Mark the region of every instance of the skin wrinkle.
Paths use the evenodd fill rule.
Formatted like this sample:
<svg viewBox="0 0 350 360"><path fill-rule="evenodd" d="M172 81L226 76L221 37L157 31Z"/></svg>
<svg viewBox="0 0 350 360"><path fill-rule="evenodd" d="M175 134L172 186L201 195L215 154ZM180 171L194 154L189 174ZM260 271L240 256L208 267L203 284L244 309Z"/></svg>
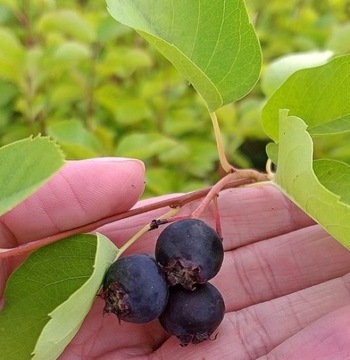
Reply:
<svg viewBox="0 0 350 360"><path fill-rule="evenodd" d="M3 248L11 248L17 245L16 237L15 235L10 228L6 223L6 219L1 218L0 216L0 235L1 233L0 240L0 247Z"/></svg>
<svg viewBox="0 0 350 360"><path fill-rule="evenodd" d="M299 337L294 336L288 339L275 348L268 354L259 358L258 360L269 360L273 359L294 360L342 360L349 359L349 351L350 339L349 312L350 304L332 311L320 318L303 329Z"/></svg>
<svg viewBox="0 0 350 360"><path fill-rule="evenodd" d="M323 282L335 277L341 276L349 270L349 265L348 252L343 252L341 257L335 254L339 249L343 250L343 247L332 239L324 230L317 225L307 228L303 231L298 231L294 233L296 238L302 236L302 239L306 238L309 232L313 234L313 237L308 239L304 244L305 246L302 248L297 247L290 243L290 248L295 260L295 268L301 270L294 277L305 283L305 279L310 273L314 274L316 267L318 276ZM313 281L307 281L307 287L315 285L321 281L316 279ZM305 258L307 258L312 251L314 260L314 261L305 262ZM327 246L328 255L327 257L322 249ZM317 256L320 248L323 255L321 256ZM299 288L303 286L300 284Z"/></svg>
<svg viewBox="0 0 350 360"><path fill-rule="evenodd" d="M130 173L128 177L123 183L121 187L120 193L124 193L124 189L126 189L126 192L129 193L132 191L134 192L137 191L135 184L130 180L136 177L136 170L135 170L131 172ZM119 203L115 202L113 204L113 208L112 206L111 212L114 213L114 212L118 213L121 211L117 211L121 208L119 207L125 208L127 207L125 203L123 201L127 200L126 199L126 197L122 197L119 199ZM129 189L126 188L128 185ZM132 205L134 204L129 204Z"/></svg>
<svg viewBox="0 0 350 360"><path fill-rule="evenodd" d="M273 286L276 296L286 295L299 289L311 286L321 282L326 281L333 277L342 275L349 270L349 256L347 252L342 252L342 257L337 257L338 263L334 264L330 258L324 256L318 260L317 254L312 254L314 251L313 240L308 239L309 232L314 229L305 228L297 231L295 235L290 235L299 239L294 243L289 240L289 236L283 240L279 237L255 244L248 245L233 252L227 253L226 257L230 257L234 258L230 262L235 268L234 274L238 275L238 284L252 301L243 303L241 306L248 306L255 302L268 300L273 296L265 297L260 296L255 292L260 291L267 292L267 288L264 283L270 283L273 276L275 285ZM330 255L334 254L339 249L337 244L330 241L330 237L325 237L319 245L323 254L326 248ZM256 265L258 261L256 258L264 258L264 262L269 264L271 276L265 275L264 280L261 276L261 268ZM302 258L289 256L290 249L295 249L296 253L302 253ZM315 273L315 260L321 262ZM259 276L257 278L253 275L258 271ZM257 257L256 252L255 248L260 249ZM254 286L246 286L252 281ZM226 263L221 271L225 272ZM327 272L321 270L324 266L327 270ZM330 265L335 269L330 271ZM285 261L279 262L282 257Z"/></svg>
<svg viewBox="0 0 350 360"><path fill-rule="evenodd" d="M259 353L266 353L268 349L272 347L273 342L270 338L269 333L267 329L264 324L264 319L260 319L256 312L256 307L247 307L244 312L249 315L250 324L253 323L254 333L254 347L252 347L252 342L247 338L247 345L244 347L249 350L249 354L252 359L257 359L255 358L261 354ZM258 340L258 345L257 343L256 339Z"/></svg>
<svg viewBox="0 0 350 360"><path fill-rule="evenodd" d="M275 273L270 264L270 259L266 257L264 252L259 251L259 248L253 244L240 248L233 252L226 253L226 258L231 258L229 267L233 267L235 270L231 271L237 275L239 282L239 288L242 288L246 296L250 300L245 302L242 306L246 306L251 305L260 301L266 301L273 297L286 293L285 290L282 290L275 277ZM257 278L251 274L259 272L259 284L266 283L269 287L264 286L263 288L264 294L268 289L270 293L269 298L263 297L257 292L255 282L256 284ZM245 259L249 258L249 262L248 267ZM260 276L262 274L264 278L263 282ZM256 264L252 269L251 264ZM250 282L252 278L253 283Z"/></svg>
<svg viewBox="0 0 350 360"><path fill-rule="evenodd" d="M28 239L18 234L23 231L23 228L14 226L12 220L12 216L13 212L17 216L24 216L21 214L30 213L34 218L41 218L41 222L49 227L53 227L52 232L53 233L60 231L60 230L56 223L53 219L45 209L45 203L48 197L52 197L52 192L50 184L50 180L49 182L45 184L45 192L47 191L50 193L45 193L43 199L40 191L34 194L35 198L35 206L31 198L23 202L13 209L13 211L6 214L2 217L2 221L9 222L8 226L16 239L16 244L15 246L23 243L28 241ZM32 231L31 226L35 221L28 223L26 228L29 235ZM47 225L47 221L49 224ZM56 175L59 176L59 174Z"/></svg>
<svg viewBox="0 0 350 360"><path fill-rule="evenodd" d="M242 248L244 249L240 251L236 251L235 257L235 261L233 261L234 267L234 271L237 275L239 280L239 284L248 298L250 303L254 303L254 284L253 287L249 280L249 277L245 270L245 264L243 259L245 255L249 250L250 249Z"/></svg>
<svg viewBox="0 0 350 360"><path fill-rule="evenodd" d="M258 357L260 352L265 353L266 353L268 349L272 347L273 342L269 335L269 331L267 329L265 325L264 319L260 319L260 317L255 313L256 308L255 307L249 308L250 307L247 308L247 309L249 313L251 309L252 310L253 316L252 316L255 320L255 324L256 322L257 326L261 331L257 332L255 336L259 335L258 338L260 341L260 345L255 347L257 348L255 350L251 348L251 353L254 353L254 359L256 359L257 355Z"/></svg>
<svg viewBox="0 0 350 360"><path fill-rule="evenodd" d="M64 172L62 172L59 174L64 181L67 185L70 191L70 193L74 200L75 200L74 203L78 205L82 213L81 214L82 218L87 218L91 217L88 215L90 215L82 204L80 200L77 196L70 182ZM51 192L54 196L54 192L52 191ZM64 229L60 229L61 232ZM48 185L49 185L50 188L50 182Z"/></svg>
<svg viewBox="0 0 350 360"><path fill-rule="evenodd" d="M240 318L237 316L233 318L229 318L230 323L231 322L233 330L234 329L236 329L234 333L237 335L237 340L243 348L243 354L245 360L247 355L249 359L250 360L255 360L253 359L252 359L249 352L249 348L247 346L247 342L244 334L243 329L240 325L239 327L239 322L242 321L242 318Z"/></svg>
<svg viewBox="0 0 350 360"><path fill-rule="evenodd" d="M46 217L50 222L51 225L53 229L53 233L57 233L63 230L61 228L58 224L50 214L49 212L45 211L45 200L43 200L39 193L37 197L37 203L41 204L40 205L40 209L45 213ZM47 185L47 189L51 190L50 191L50 195L53 195L53 193L50 182L48 182ZM27 203L24 203L24 206L27 206ZM62 177L63 178L62 174L58 174Z"/></svg>
<svg viewBox="0 0 350 360"><path fill-rule="evenodd" d="M132 171L129 175L128 177L121 187L121 193L124 193L124 189L126 189L127 184L129 188L130 186L131 185L131 188L134 188L135 186L131 184L130 184L130 180L134 177L135 173L135 171ZM130 191L130 189L128 189L126 190Z"/></svg>
<svg viewBox="0 0 350 360"><path fill-rule="evenodd" d="M341 284L340 279L329 280L333 283L334 291L328 290L326 282L307 289L298 291L290 297L286 296L281 299L285 303L280 311L282 317L285 317L286 313L286 309L289 309L288 314L288 320L284 319L291 325L293 319L293 326L289 328L293 332L285 333L284 335L280 334L280 340L275 342L274 347L278 346L282 342L299 331L307 327L316 320L329 312L332 311L332 305L326 306L323 305L323 301L329 297L330 301L334 303L338 293L339 297L344 299L336 299L339 301L339 305L342 306L349 302L350 298L348 289L342 288L346 291L341 294L340 289L336 290ZM311 298L307 295L315 291L315 292ZM320 314L320 308L322 311Z"/></svg>
<svg viewBox="0 0 350 360"><path fill-rule="evenodd" d="M231 321L233 325L231 332L233 338L239 336L240 342L236 338L233 342L238 342L243 345L243 349L240 349L238 360L247 359L246 354L248 354L248 359L256 359L259 355L261 356L274 348L284 341L309 325L314 321L320 307L323 308L322 301L318 295L314 294L313 301L317 300L318 303L313 304L312 308L314 309L311 317L301 316L299 321L294 321L293 330L292 332L281 332L274 327L275 322L280 327L282 322L292 325L292 318L301 311L301 307L305 308L302 312L309 311L310 305L305 305L304 296L300 296L305 290L294 294L291 302L285 300L289 297L284 297L267 302L263 304L258 304L228 315L227 319ZM263 333L267 334L266 338L258 339L257 334L262 332L259 324L263 324ZM260 349L260 353L253 353L249 350L250 346L254 349ZM295 309L292 311L288 311L290 303ZM323 313L326 314L330 311L324 308ZM330 296L337 296L333 291ZM266 311L259 307L263 305ZM326 289L326 285L322 284L322 287ZM307 289L308 293L313 289ZM240 324L240 328L235 324ZM273 335L274 339L269 337ZM347 301L349 304L349 300L343 299ZM319 316L323 316L321 312ZM277 313L277 317L273 316ZM268 327L264 326L268 323Z"/></svg>
<svg viewBox="0 0 350 360"><path fill-rule="evenodd" d="M300 262L298 261L300 254L298 254L299 251L293 246L293 242L289 242L288 247L289 252L290 256L290 260L292 260L294 268L295 273L294 277L298 283L297 286L301 286L302 279L304 279L304 273L302 270ZM293 237L298 237L298 234L299 230L293 233Z"/></svg>
<svg viewBox="0 0 350 360"><path fill-rule="evenodd" d="M294 310L296 309L294 308L297 301L295 299L291 300L290 298L286 297L286 303L288 304L289 312L289 316L291 315L292 317L295 321L297 329L301 329L304 328L305 325L303 324L302 318L300 318L298 311ZM302 297L302 292L299 292L295 294L297 295L298 294L301 298L304 302L305 301L305 297ZM312 305L312 304L309 304L311 309ZM303 319L304 321L305 319L305 318Z"/></svg>
<svg viewBox="0 0 350 360"><path fill-rule="evenodd" d="M243 245L247 245L246 237L249 232L249 243L259 242L268 238L284 235L294 229L303 228L316 223L310 218L304 215L301 222L300 213L295 205L291 203L280 193L276 190L271 193L271 186L266 186L266 188L261 187L248 189L255 192L254 196L247 201L244 197L239 199L240 203L245 202L244 207L245 211L238 207L229 211L227 207L233 205L226 202L221 208L221 217L222 223L231 221L240 224L243 222L244 226L236 227L235 231L230 234L231 239L235 239L234 244L231 240L229 247L227 244L227 236L225 237L227 249L232 250L238 248ZM230 192L234 195L236 189L229 189L222 193ZM257 203L261 205L253 212L248 210L255 207ZM260 227L256 222L257 215L261 218ZM266 231L266 224L269 224L270 228L269 231ZM279 206L271 206L270 203L277 203ZM225 216L225 212L230 214L230 217ZM236 241L240 238L240 242Z"/></svg>
<svg viewBox="0 0 350 360"><path fill-rule="evenodd" d="M269 288L269 293L270 293L272 297L277 297L281 292L281 288L279 287L275 277L275 272L273 271L269 261L269 259L265 259L265 255L264 252L259 251L258 247L254 247L253 249L255 257L256 260L259 265L261 271Z"/></svg>

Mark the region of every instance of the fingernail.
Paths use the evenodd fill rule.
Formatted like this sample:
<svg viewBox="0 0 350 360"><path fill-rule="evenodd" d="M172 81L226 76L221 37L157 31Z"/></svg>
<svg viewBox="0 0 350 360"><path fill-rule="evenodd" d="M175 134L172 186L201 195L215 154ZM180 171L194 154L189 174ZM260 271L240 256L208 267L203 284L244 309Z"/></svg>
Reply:
<svg viewBox="0 0 350 360"><path fill-rule="evenodd" d="M94 158L89 158L88 161L95 161L102 162L100 161L112 162L116 162L133 161L141 161L136 159L131 158L119 157L96 157Z"/></svg>
<svg viewBox="0 0 350 360"><path fill-rule="evenodd" d="M142 166L145 170L145 166L143 162L144 161L138 160L140 159L121 157L98 157L94 158L87 159L88 161L97 162L136 162L142 165Z"/></svg>

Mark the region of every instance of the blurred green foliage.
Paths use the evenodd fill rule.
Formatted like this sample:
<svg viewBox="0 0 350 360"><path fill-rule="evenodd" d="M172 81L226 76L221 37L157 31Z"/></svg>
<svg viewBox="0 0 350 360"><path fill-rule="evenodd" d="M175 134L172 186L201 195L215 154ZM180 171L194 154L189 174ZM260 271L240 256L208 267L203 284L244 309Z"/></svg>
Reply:
<svg viewBox="0 0 350 360"><path fill-rule="evenodd" d="M147 167L147 195L189 191L213 183L218 177L218 158L210 120L203 101L168 62L131 30L119 24L108 14L104 0L87 1L23 0L2 0L0 8L0 146L33 134L47 134L58 140L69 159L79 159L97 156L130 156L144 160ZM247 0L247 5L262 45L265 67L273 60L285 54L315 50L330 49L337 53L350 52L350 1L339 0L317 1L298 0L280 1ZM263 168L266 160L265 146L268 141L260 125L260 113L265 100L259 83L249 96L217 111L230 162L240 167ZM339 138L335 136L334 140L317 141L316 155L332 152ZM350 160L349 146L338 147L336 155L346 161Z"/></svg>

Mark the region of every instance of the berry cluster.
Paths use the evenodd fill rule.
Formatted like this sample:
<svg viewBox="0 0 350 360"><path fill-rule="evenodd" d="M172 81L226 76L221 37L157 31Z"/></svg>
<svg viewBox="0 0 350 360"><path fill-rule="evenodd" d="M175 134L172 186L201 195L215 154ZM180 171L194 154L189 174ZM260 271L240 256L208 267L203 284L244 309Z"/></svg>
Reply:
<svg viewBox="0 0 350 360"><path fill-rule="evenodd" d="M103 285L103 297L105 301L104 313L115 313L119 320L137 323L145 323L158 318L163 328L180 339L181 345L185 346L191 343L198 343L208 339L219 325L223 319L225 308L223 299L219 291L208 281L218 273L222 264L224 251L221 238L213 229L200 220L196 219L187 219L175 222L164 229L157 240L155 251L155 258L145 254L138 254L122 257L112 264L105 277Z"/></svg>

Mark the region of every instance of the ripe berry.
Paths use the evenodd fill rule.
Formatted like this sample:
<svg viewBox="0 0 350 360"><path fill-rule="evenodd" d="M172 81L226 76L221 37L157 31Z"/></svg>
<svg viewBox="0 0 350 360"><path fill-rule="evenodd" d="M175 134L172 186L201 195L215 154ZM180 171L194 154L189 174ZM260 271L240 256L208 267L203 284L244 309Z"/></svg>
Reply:
<svg viewBox="0 0 350 360"><path fill-rule="evenodd" d="M171 288L170 291L168 303L166 308L159 319L163 328L180 339L182 346L187 346L191 341L194 345L210 338L212 334L217 328L223 320L225 309L224 301L219 291L209 283L206 284L197 286L196 290L190 291L178 286Z"/></svg>
<svg viewBox="0 0 350 360"><path fill-rule="evenodd" d="M134 323L145 323L155 319L161 314L166 305L168 297L168 286L165 278L155 259L145 254L136 254L117 259L111 266L107 272L104 280L102 297L105 299L104 313L114 313L121 320Z"/></svg>
<svg viewBox="0 0 350 360"><path fill-rule="evenodd" d="M184 220L180 220L171 224L162 231L156 243L155 254L156 259L161 266L167 277L169 285L173 286L179 284L188 289L194 289L196 285L204 283L215 276L218 272L222 264L224 253L222 241L217 232L202 221L197 219L188 219Z"/></svg>

